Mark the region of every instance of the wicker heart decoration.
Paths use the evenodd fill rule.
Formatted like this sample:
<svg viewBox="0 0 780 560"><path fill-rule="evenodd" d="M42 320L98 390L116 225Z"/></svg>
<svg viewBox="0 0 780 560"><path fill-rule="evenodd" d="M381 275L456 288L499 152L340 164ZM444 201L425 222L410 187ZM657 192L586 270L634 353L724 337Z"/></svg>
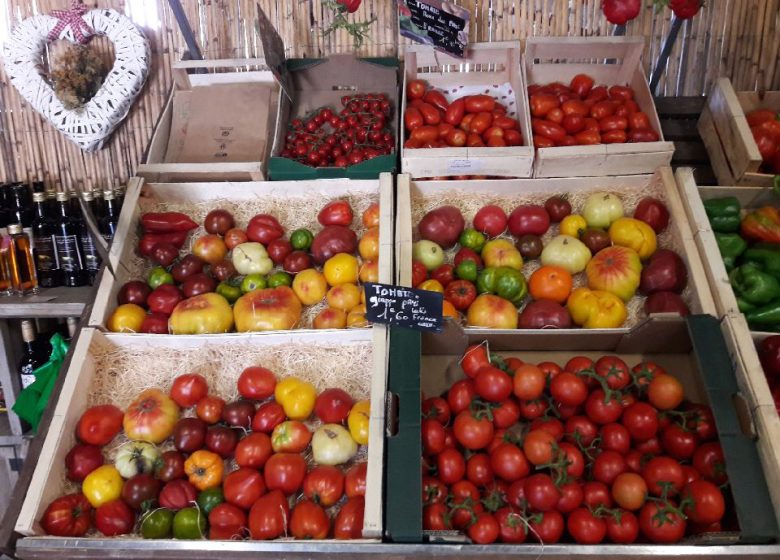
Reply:
<svg viewBox="0 0 780 560"><path fill-rule="evenodd" d="M57 38L76 42L81 39L81 32L78 25L63 25L57 17L42 15L27 18L14 28L4 50L6 70L13 84L25 100L29 103L57 129L87 152L100 149L113 131L126 116L134 100L141 90L148 74L150 57L148 41L139 28L129 19L116 11L108 9L94 9L83 14L83 22L94 30L94 34L107 36L114 44L115 58L114 63L97 94L86 103L75 109L69 109L64 106L42 75L42 61L49 36L55 28L62 28Z"/></svg>

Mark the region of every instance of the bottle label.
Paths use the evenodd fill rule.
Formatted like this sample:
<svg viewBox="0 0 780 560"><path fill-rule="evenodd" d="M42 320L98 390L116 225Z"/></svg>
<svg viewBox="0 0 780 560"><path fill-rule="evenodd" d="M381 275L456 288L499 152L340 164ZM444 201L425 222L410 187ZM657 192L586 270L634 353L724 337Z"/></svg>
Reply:
<svg viewBox="0 0 780 560"><path fill-rule="evenodd" d="M34 238L35 251L34 252L36 265L39 271L44 272L52 271L57 269L56 253L52 236L38 236Z"/></svg>
<svg viewBox="0 0 780 560"><path fill-rule="evenodd" d="M95 247L94 241L90 233L86 232L80 236L83 249L84 249L84 258L86 265L86 270L95 271L99 270L101 259Z"/></svg>
<svg viewBox="0 0 780 560"><path fill-rule="evenodd" d="M77 236L72 235L66 236L55 236L55 240L57 255L61 269L66 272L77 272L84 269L83 257L79 248Z"/></svg>

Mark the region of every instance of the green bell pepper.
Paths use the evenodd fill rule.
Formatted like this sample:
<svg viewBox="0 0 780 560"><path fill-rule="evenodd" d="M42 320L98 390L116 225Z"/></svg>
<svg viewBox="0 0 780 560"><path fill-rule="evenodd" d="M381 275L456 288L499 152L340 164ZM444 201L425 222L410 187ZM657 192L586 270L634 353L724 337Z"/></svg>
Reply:
<svg viewBox="0 0 780 560"><path fill-rule="evenodd" d="M722 258L728 272L733 269L736 263L736 259L747 249L747 243L739 234L733 233L729 233L713 232Z"/></svg>
<svg viewBox="0 0 780 560"><path fill-rule="evenodd" d="M741 206L736 197L723 197L704 201L704 207L713 231L723 233L729 233L739 231L741 220L740 216Z"/></svg>
<svg viewBox="0 0 780 560"><path fill-rule="evenodd" d="M758 243L744 252L742 258L744 263L753 263L759 265L763 271L771 274L776 277L780 277L780 244Z"/></svg>
<svg viewBox="0 0 780 560"><path fill-rule="evenodd" d="M527 294L527 284L525 278L519 270L504 266L496 268L495 291L496 295L508 300L517 307L523 300Z"/></svg>
<svg viewBox="0 0 780 560"><path fill-rule="evenodd" d="M737 302L738 308L740 312L745 313L755 310L759 306L753 305L755 304L750 303L741 297L737 297Z"/></svg>
<svg viewBox="0 0 780 560"><path fill-rule="evenodd" d="M780 325L780 297L760 307L758 307L745 313L746 319L751 326L755 325L763 327L770 325Z"/></svg>
<svg viewBox="0 0 780 560"><path fill-rule="evenodd" d="M753 263L748 263L734 269L729 275L729 278L736 295L749 303L756 305L765 304L780 297L780 281L770 274L763 272L759 266Z"/></svg>
<svg viewBox="0 0 780 560"><path fill-rule="evenodd" d="M476 284L477 291L481 294L488 293L495 293L496 285L496 277L497 267L487 267L478 272Z"/></svg>

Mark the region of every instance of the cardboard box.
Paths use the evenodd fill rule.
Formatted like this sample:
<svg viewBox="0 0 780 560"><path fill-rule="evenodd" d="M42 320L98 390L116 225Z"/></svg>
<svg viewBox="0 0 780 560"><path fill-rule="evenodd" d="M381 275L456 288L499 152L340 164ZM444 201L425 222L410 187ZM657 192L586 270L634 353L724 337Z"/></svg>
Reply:
<svg viewBox="0 0 780 560"><path fill-rule="evenodd" d="M669 165L674 151L674 143L665 141L646 77L642 69L641 59L645 38L611 36L607 37L529 37L523 57L527 85L545 85L556 81L568 84L575 75L582 73L590 75L598 85L627 85L633 88L636 101L642 111L649 117L651 126L659 135L659 141L653 142L542 148L536 150L533 177L573 177L623 175L652 173L657 167Z"/></svg>
<svg viewBox="0 0 780 560"><path fill-rule="evenodd" d="M753 91L736 92L728 78L719 78L711 91L698 123L698 129L709 155L712 167L720 185L727 186L748 186L771 187L775 175L761 171L762 159L746 118L747 113L760 108L768 108L780 114L780 91L757 92Z"/></svg>
<svg viewBox="0 0 780 560"><path fill-rule="evenodd" d="M394 136L398 138L399 107L398 98L398 60L394 58L358 58L353 55L334 55L326 59L291 59L287 61L287 70L291 87L292 106L289 119L302 118L324 107L330 107L337 113L342 110L341 97L358 93L385 93L391 102L392 110L387 122ZM275 181L306 180L328 178L376 179L381 172L396 172L396 153L380 156L345 168L331 167L311 167L288 158L278 157L284 146L284 130L280 141L275 147L269 165L271 179Z"/></svg>
<svg viewBox="0 0 780 560"><path fill-rule="evenodd" d="M534 151L531 142L531 123L527 105L526 84L520 57L520 43L515 41L470 44L463 59L435 50L432 46L418 45L407 46L405 51L402 114L408 103L406 96L406 86L409 81L419 79L426 81L429 85L443 92L449 102L465 95L458 90L464 87L492 95L507 107L508 115L518 119L525 146L499 147L412 149L401 147L402 171L414 178L424 178L471 175L506 177L532 177Z"/></svg>
<svg viewBox="0 0 780 560"><path fill-rule="evenodd" d="M706 535L687 541L691 544L743 544L771 542L779 535L767 484L774 481L776 474L763 474L756 443L749 427L752 421L751 409L740 403L744 390L745 373L738 362L733 366L718 320L711 316L691 315L684 322L668 326L670 339L664 347L648 350L649 338L628 333L597 352L570 342L563 351L559 339L568 337L556 332L531 333L523 331L467 333L454 326L439 335L391 328L390 345L389 388L398 404L397 418L390 418L391 425L396 427L388 438L386 529L391 539L397 542L422 542L425 538L422 528L421 479L410 475L421 471L420 395L437 395L464 376L458 362L468 345L487 341L491 351L534 363L547 360L562 364L575 355L585 355L595 359L606 352L616 354L631 365L643 360L654 360L681 381L690 400L710 405L715 416L720 442L724 450L739 532ZM634 554L664 554L668 546L639 544L621 550L627 556ZM497 544L474 549L482 552L517 554L528 547ZM462 542L462 535L437 535L437 540ZM563 544L560 553L562 557L571 545ZM759 442L767 434L758 432Z"/></svg>

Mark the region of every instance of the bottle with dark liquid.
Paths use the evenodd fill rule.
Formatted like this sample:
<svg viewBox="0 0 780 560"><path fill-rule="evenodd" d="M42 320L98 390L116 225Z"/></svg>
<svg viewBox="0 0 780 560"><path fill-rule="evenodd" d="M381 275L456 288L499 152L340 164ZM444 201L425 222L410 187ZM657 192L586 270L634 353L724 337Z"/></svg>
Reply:
<svg viewBox="0 0 780 560"><path fill-rule="evenodd" d="M10 184L0 184L0 234L5 234L7 226L12 220L12 214L10 204Z"/></svg>
<svg viewBox="0 0 780 560"><path fill-rule="evenodd" d="M62 285L61 274L55 246L55 225L46 213L46 193L35 192L33 196L33 210L34 216L32 224L32 231L34 249L33 253L40 287L50 288Z"/></svg>
<svg viewBox="0 0 780 560"><path fill-rule="evenodd" d="M79 236L78 226L70 216L69 195L64 192L57 192L56 199L58 212L55 228L55 247L64 285L70 287L84 286L87 282L87 274L83 249Z"/></svg>
<svg viewBox="0 0 780 560"><path fill-rule="evenodd" d="M30 190L26 184L20 183L15 183L11 185L8 193L10 197L9 202L12 223L17 223L21 224L23 228L27 229L31 227L33 217L32 198Z"/></svg>
<svg viewBox="0 0 780 560"><path fill-rule="evenodd" d="M20 377L22 389L26 388L35 381L34 371L48 361L48 357L40 344L36 344L36 334L34 324L32 320L22 320L21 325L23 344L23 355L18 366L18 372Z"/></svg>
<svg viewBox="0 0 780 560"><path fill-rule="evenodd" d="M38 284L36 271L32 251L31 242L28 236L23 232L21 224L12 224L8 226L8 233L10 238L9 253L9 267L11 275L12 286L13 292L19 295L38 292Z"/></svg>
<svg viewBox="0 0 780 560"><path fill-rule="evenodd" d="M103 193L103 211L101 216L98 221L99 231L106 241L110 244L115 234L119 217L119 213L114 193L112 190L105 190Z"/></svg>
<svg viewBox="0 0 780 560"><path fill-rule="evenodd" d="M93 237L85 218L83 216L80 206L76 200L76 208L78 213L71 212L79 232L79 237L84 253L84 260L89 284L93 285L99 271L100 265L100 257L95 246ZM91 203L92 193L89 191L84 191L83 198L88 208Z"/></svg>

